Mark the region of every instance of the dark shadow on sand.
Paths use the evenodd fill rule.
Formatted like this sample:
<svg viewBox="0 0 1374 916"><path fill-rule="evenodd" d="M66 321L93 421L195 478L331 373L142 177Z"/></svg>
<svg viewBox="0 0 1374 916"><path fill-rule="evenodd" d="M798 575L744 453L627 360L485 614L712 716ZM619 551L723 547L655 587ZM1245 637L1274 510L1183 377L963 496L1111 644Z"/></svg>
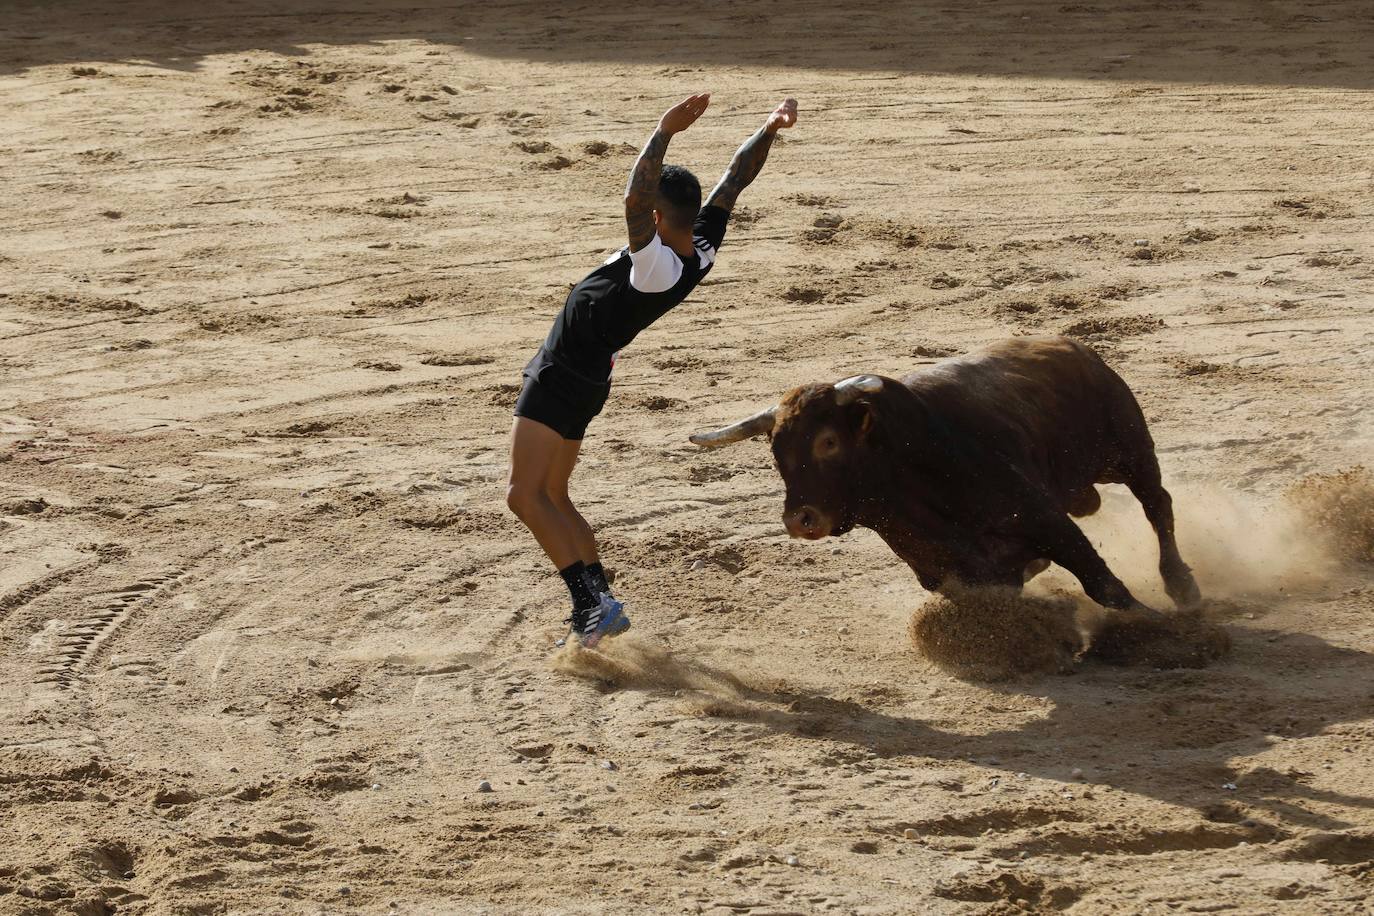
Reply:
<svg viewBox="0 0 1374 916"><path fill-rule="evenodd" d="M783 66L862 73L883 72L983 76L1367 89L1374 85L1374 12L1365 0L1301 0L1260 4L1244 0L1149 2L1043 0L967 3L926 0L905 3L748 0L717 6L656 2L625 4L502 2L415 3L302 0L241 0L213 5L156 0L12 0L0 5L0 76L47 64L138 61L164 68L194 70L210 55L257 50L304 56L312 45L353 45L417 39L494 58L542 62L605 63L651 68L670 95L685 83L709 85L713 68L755 73L770 94L791 88L769 83L768 69ZM861 81L848 90L847 108L862 104ZM610 105L616 98L589 99L588 104Z"/></svg>
<svg viewBox="0 0 1374 916"><path fill-rule="evenodd" d="M1204 819L1247 836L1237 825L1247 821L1257 843L1285 837L1295 828L1337 830L1369 823L1370 815L1352 823L1316 809L1322 805L1374 810L1374 799L1314 787L1314 773L1258 767L1239 771L1228 761L1260 753L1277 742L1313 736L1344 723L1374 717L1374 655L1333 645L1313 635L1232 625L1232 655L1209 668L1162 671L1088 663L1074 676L1048 676L1027 684L1000 685L1003 692L1046 697L1054 703L1051 715L1023 727L974 736L947 733L916 718L889 714L863 704L797 689L769 691L747 687L729 674L682 658L667 683L622 683L628 689L726 688L717 702L707 697L699 706L704 714L758 724L782 735L845 744L863 752L858 758L911 756L972 762L987 769L989 778L1025 773L1064 782L1073 793L1092 788L1070 779L1070 768L1082 766L1091 782L1197 810ZM1045 747L1055 747L1053 760L1045 760Z"/></svg>

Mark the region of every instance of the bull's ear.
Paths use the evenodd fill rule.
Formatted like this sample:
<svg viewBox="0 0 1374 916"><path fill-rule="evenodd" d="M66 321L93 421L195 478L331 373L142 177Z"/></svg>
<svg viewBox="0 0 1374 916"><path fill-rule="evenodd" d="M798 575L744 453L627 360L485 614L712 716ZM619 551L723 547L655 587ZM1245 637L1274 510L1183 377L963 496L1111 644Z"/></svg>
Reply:
<svg viewBox="0 0 1374 916"><path fill-rule="evenodd" d="M854 411L853 418L853 427L855 431L856 441L864 441L875 426L875 417L873 405L865 400L859 400L850 409Z"/></svg>

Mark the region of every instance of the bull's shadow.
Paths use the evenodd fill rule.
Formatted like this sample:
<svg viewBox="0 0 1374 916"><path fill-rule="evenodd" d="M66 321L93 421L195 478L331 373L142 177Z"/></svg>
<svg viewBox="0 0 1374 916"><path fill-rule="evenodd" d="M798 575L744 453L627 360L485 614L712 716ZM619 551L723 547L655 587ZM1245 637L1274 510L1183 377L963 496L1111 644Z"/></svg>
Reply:
<svg viewBox="0 0 1374 916"><path fill-rule="evenodd" d="M649 67L674 86L683 78L662 68L720 69L799 66L809 69L1169 83L1371 88L1374 78L1367 51L1374 42L1374 26L1363 0L1298 0L1277 4L1118 3L1111 0L1090 4L1045 0L984 4L854 2L777 4L768 0L744 0L705 11L694 5L651 0L637 4L552 5L531 0L420 5L404 0L342 5L310 0L241 0L224 9L156 0L72 0L61 2L0 3L0 76L51 63L129 62L192 71L210 56L258 49L305 58L320 44L353 45L423 40L487 57L549 63L602 61L619 65ZM839 107L876 114L860 102Z"/></svg>
<svg viewBox="0 0 1374 916"><path fill-rule="evenodd" d="M1164 671L1088 664L1072 677L1048 677L1027 686L1003 686L1003 691L1047 697L1055 703L1051 715L1021 727L973 736L940 731L917 718L886 714L859 703L796 690L745 690L746 704L725 704L717 712L799 738L846 743L885 758L906 755L973 762L991 769L1071 782L1070 768L1083 767L1093 782L1195 809L1210 819L1239 820L1247 808L1275 825L1333 830L1353 825L1308 806L1312 804L1374 809L1374 799L1317 788L1307 783L1312 773L1232 766L1228 761L1260 753L1279 741L1314 736L1337 724L1374 717L1374 656L1302 633L1232 626L1233 652L1211 668ZM1053 761L1045 760L1045 746L1054 747Z"/></svg>

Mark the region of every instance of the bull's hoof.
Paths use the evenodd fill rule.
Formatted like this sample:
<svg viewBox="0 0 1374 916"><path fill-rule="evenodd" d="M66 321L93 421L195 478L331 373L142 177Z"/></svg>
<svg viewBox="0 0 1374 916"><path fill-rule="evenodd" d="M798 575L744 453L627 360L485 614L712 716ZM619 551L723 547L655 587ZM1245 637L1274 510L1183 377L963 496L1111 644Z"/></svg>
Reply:
<svg viewBox="0 0 1374 916"><path fill-rule="evenodd" d="M1204 620L1198 613L1180 613L1169 615L1118 613L1107 615L1092 638L1086 657L1110 664L1165 668L1201 668L1228 653L1231 645L1229 636L1225 630Z"/></svg>
<svg viewBox="0 0 1374 916"><path fill-rule="evenodd" d="M1202 598L1200 589L1190 572L1185 571L1183 574L1166 581L1166 590L1170 598L1181 611L1190 611L1195 609L1201 604Z"/></svg>

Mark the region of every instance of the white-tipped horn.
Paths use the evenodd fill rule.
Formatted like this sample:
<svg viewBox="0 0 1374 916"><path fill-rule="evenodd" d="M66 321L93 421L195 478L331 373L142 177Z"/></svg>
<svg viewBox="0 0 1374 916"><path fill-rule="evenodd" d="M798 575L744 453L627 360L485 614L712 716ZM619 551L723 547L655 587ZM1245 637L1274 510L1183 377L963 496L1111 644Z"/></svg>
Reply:
<svg viewBox="0 0 1374 916"><path fill-rule="evenodd" d="M838 404L843 405L851 403L861 394L873 394L883 389L882 379L873 375L861 375L845 379L835 384L836 398Z"/></svg>
<svg viewBox="0 0 1374 916"><path fill-rule="evenodd" d="M741 441L754 436L769 433L774 427L776 406L760 412L734 424L711 432L691 435L689 439L692 443L705 448L713 448Z"/></svg>

